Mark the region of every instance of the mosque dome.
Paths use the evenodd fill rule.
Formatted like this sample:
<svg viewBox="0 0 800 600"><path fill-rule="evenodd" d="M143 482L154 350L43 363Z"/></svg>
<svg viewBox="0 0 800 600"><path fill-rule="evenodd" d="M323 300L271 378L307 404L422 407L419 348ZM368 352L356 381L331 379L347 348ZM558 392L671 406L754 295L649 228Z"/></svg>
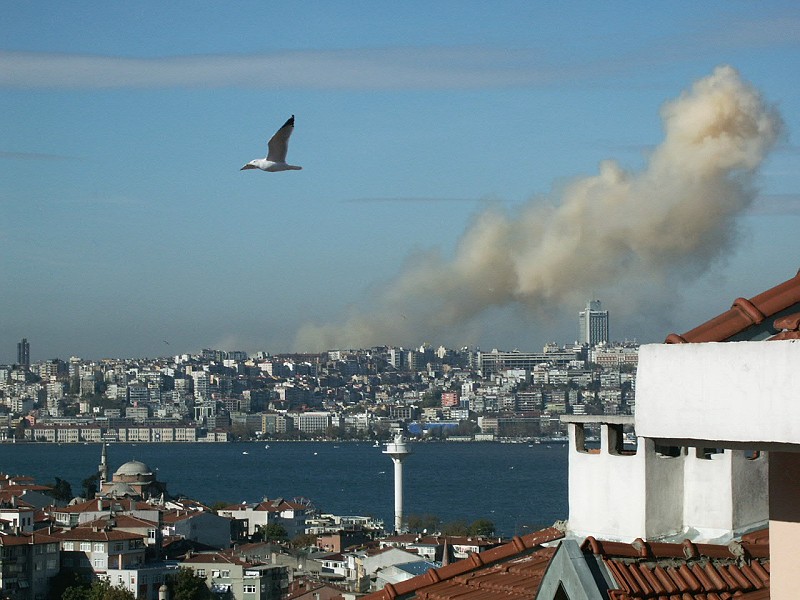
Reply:
<svg viewBox="0 0 800 600"><path fill-rule="evenodd" d="M153 478L153 473L149 466L142 462L134 460L122 464L116 471L113 478L116 481L129 481L129 478L134 478L138 480L151 479Z"/></svg>
<svg viewBox="0 0 800 600"><path fill-rule="evenodd" d="M133 496L137 495L137 491L129 485L121 482L116 482L106 489L103 490L106 496L122 498L120 497Z"/></svg>

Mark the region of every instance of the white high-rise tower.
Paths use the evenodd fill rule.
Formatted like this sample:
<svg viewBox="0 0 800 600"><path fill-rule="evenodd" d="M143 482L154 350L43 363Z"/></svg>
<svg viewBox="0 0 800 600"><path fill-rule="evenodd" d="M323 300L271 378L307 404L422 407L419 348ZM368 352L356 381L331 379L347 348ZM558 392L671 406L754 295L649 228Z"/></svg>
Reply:
<svg viewBox="0 0 800 600"><path fill-rule="evenodd" d="M402 462L411 452L402 435L403 434L397 433L393 442L387 444L383 453L388 455L392 458L394 465L394 529L397 534L403 530L403 471Z"/></svg>
<svg viewBox="0 0 800 600"><path fill-rule="evenodd" d="M608 343L609 339L609 318L608 311L603 311L600 300L593 300L587 303L585 310L579 312L579 342L582 344L587 344L591 347L595 346L601 343Z"/></svg>

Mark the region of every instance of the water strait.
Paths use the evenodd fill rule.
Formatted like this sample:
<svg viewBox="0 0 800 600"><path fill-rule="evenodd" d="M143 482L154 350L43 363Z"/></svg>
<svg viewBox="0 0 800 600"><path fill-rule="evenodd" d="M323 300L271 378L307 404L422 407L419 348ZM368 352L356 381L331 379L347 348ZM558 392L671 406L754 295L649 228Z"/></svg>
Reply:
<svg viewBox="0 0 800 600"><path fill-rule="evenodd" d="M230 503L253 502L266 498L309 498L320 511L343 515L368 515L383 519L387 528L393 524L393 463L379 448L366 443L268 442L169 444L110 444L107 451L110 475L123 463L135 459L147 464L173 495L182 494L208 504L222 501ZM567 517L567 447L563 445L435 442L410 444L412 453L404 462L404 515L435 515L444 523L463 521L470 523L483 517L493 522L499 535L523 534ZM28 443L0 445L0 471L8 474L33 476L38 483L51 484L57 476L70 482L74 495L81 494L81 481L97 472L101 451L100 444L68 444Z"/></svg>

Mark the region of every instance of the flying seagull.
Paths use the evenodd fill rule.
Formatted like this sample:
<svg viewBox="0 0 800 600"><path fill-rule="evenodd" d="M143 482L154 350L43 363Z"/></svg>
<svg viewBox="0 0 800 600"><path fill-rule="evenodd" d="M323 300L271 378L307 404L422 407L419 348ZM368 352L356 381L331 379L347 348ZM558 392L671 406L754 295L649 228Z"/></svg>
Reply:
<svg viewBox="0 0 800 600"><path fill-rule="evenodd" d="M303 167L287 164L286 157L288 149L288 142L294 127L294 114L286 122L272 137L268 143L268 152L266 158L255 159L249 162L239 170L260 169L264 171L273 172L289 170L299 170Z"/></svg>

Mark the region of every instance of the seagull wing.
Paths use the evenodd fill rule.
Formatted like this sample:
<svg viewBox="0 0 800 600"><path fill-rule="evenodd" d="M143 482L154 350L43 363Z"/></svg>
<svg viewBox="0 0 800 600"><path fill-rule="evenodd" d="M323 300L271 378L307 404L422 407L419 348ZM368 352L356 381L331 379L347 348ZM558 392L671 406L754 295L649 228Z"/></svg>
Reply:
<svg viewBox="0 0 800 600"><path fill-rule="evenodd" d="M267 160L275 162L285 162L288 149L288 142L294 127L294 114L286 122L272 137L268 143L268 149Z"/></svg>

